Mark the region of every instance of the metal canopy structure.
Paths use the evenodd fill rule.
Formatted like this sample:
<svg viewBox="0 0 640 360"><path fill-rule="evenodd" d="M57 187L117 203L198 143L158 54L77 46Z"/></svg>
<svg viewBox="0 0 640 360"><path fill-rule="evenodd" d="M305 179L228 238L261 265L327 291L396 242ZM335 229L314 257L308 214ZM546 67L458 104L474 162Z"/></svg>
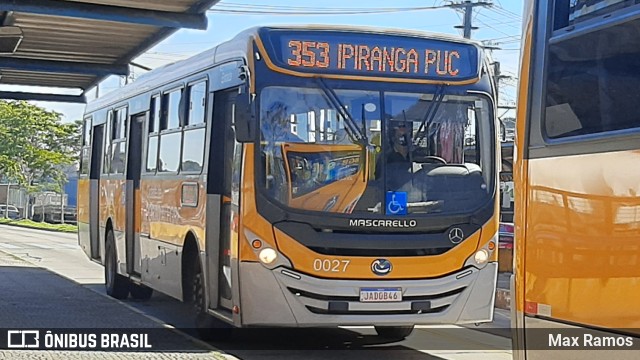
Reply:
<svg viewBox="0 0 640 360"><path fill-rule="evenodd" d="M79 95L65 95L0 91L0 98L8 99L77 102L85 103L85 93L109 75L128 75L130 61L181 28L206 29L207 25L206 10L221 0L0 0L0 85L26 85L78 90Z"/></svg>

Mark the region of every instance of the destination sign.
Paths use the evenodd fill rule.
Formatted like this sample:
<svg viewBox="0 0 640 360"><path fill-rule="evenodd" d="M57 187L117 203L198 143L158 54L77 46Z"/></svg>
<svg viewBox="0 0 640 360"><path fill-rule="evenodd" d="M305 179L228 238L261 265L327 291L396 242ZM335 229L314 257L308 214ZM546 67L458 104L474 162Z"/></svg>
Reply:
<svg viewBox="0 0 640 360"><path fill-rule="evenodd" d="M299 72L374 77L398 77L410 79L445 81L462 81L479 77L480 51L475 45L437 39L431 39L383 34L328 31L294 31L270 30L261 36L270 59L278 67Z"/></svg>

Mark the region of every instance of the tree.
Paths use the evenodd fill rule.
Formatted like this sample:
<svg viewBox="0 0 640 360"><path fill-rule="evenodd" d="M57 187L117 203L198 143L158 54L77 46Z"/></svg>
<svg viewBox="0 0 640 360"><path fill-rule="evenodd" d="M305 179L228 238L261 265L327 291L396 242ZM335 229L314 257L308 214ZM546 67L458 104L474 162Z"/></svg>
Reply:
<svg viewBox="0 0 640 360"><path fill-rule="evenodd" d="M41 108L23 101L12 101L0 100L0 138L4 139L0 143L0 172L9 178L17 179L20 184L29 188L37 181L40 182L45 181L60 184L67 180L62 167L73 163L78 157L80 135L78 122L65 124L61 123L61 114Z"/></svg>

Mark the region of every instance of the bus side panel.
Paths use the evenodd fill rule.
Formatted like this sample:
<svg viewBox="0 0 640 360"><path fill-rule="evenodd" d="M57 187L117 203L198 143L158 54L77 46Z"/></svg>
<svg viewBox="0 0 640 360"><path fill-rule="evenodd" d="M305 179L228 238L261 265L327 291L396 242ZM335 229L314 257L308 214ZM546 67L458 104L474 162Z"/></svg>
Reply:
<svg viewBox="0 0 640 360"><path fill-rule="evenodd" d="M104 254L105 245L106 241L106 235L108 220L111 215L110 210L110 205L113 201L107 194L107 183L109 179L104 177L104 175L100 175L100 179L98 181L99 207L99 219L98 236L101 250L101 254ZM105 263L104 256L101 260L103 266Z"/></svg>
<svg viewBox="0 0 640 360"><path fill-rule="evenodd" d="M527 267L526 297L525 312L596 327L636 329L640 327L640 312L636 306L630 306L629 299L640 299L640 197L640 166L640 150L535 159L530 160L529 210L527 215L528 239L525 250Z"/></svg>
<svg viewBox="0 0 640 360"><path fill-rule="evenodd" d="M97 181L91 180L87 177L81 177L78 179L77 204L77 215L78 237L78 243L88 257L90 258L92 254L91 252L90 229L90 215L89 204L91 183Z"/></svg>
<svg viewBox="0 0 640 360"><path fill-rule="evenodd" d="M117 255L119 261L118 268L118 273L126 275L125 231L126 223L126 180L122 177L114 178L101 179L100 184L100 217L101 231L102 235L101 239L106 239L106 230L107 222L110 221L114 236Z"/></svg>
<svg viewBox="0 0 640 360"><path fill-rule="evenodd" d="M527 236L524 252L526 267L525 298L524 304L526 335L526 360L567 359L637 359L637 352L630 350L549 350L549 335L566 334L580 335L580 346L586 345L583 332L597 338L626 338L617 331L639 334L640 313L634 300L640 298L640 248L637 243L640 238L640 198L634 195L640 191L640 169L632 164L640 163L640 151L617 152L530 160L530 187L528 191ZM593 328L611 329L615 332L598 331Z"/></svg>
<svg viewBox="0 0 640 360"><path fill-rule="evenodd" d="M179 272L178 249L177 244L181 243L178 239L178 233L172 219L177 211L177 205L169 198L165 199L168 182L173 182L173 180L161 180L153 177L143 178L140 185L141 199L141 235L140 239L141 275L142 283L171 296L182 296L181 292Z"/></svg>
<svg viewBox="0 0 640 360"><path fill-rule="evenodd" d="M608 133L594 133L592 137L568 137L554 142L546 138L544 118L547 107L546 90L545 60L548 50L549 20L553 18L547 1L531 1L537 8L532 31L526 29L525 40L533 43L531 54L527 52L530 47L525 41L518 116L517 156L526 155L522 162L516 158L516 259L516 279L512 299L515 306L514 327L518 329L525 327L526 342L520 339L521 331L516 332L514 344L521 350L526 343L526 359L546 359L555 354L548 352L549 335L558 333L563 329L577 326L589 328L588 333L596 336L596 328L639 334L640 313L633 300L640 296L640 197L640 168L640 153L635 140L620 141ZM564 351L556 355L565 358L629 358L633 352L608 353L603 351L574 353ZM532 16L524 16L528 27ZM533 71L524 70L530 61ZM525 15L535 11L528 6ZM630 132L629 139L638 138ZM515 351L516 358L523 353ZM567 104L576 104L567 99Z"/></svg>
<svg viewBox="0 0 640 360"><path fill-rule="evenodd" d="M141 185L142 203L142 210L143 214L141 226L142 232L150 234L150 238L182 247L187 234L190 230L197 237L199 248L204 249L204 232L206 201L206 190L203 182L198 179L160 179L146 178ZM181 201L193 196L197 197L187 203L196 205L188 205Z"/></svg>
<svg viewBox="0 0 640 360"><path fill-rule="evenodd" d="M204 249L206 196L205 184L197 178L193 179L158 179L151 177L143 177L141 181L140 193L141 205L141 220L140 224L141 234L141 268L142 282L159 291L178 299L182 299L182 251L186 237L190 233L196 238L200 250Z"/></svg>

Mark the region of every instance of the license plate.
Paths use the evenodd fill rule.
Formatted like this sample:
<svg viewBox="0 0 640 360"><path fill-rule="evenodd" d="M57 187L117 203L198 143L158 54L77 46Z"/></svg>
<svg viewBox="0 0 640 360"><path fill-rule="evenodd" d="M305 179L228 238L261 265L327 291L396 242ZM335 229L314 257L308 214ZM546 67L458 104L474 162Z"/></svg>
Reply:
<svg viewBox="0 0 640 360"><path fill-rule="evenodd" d="M402 302L402 293L401 288L360 288L360 302Z"/></svg>

